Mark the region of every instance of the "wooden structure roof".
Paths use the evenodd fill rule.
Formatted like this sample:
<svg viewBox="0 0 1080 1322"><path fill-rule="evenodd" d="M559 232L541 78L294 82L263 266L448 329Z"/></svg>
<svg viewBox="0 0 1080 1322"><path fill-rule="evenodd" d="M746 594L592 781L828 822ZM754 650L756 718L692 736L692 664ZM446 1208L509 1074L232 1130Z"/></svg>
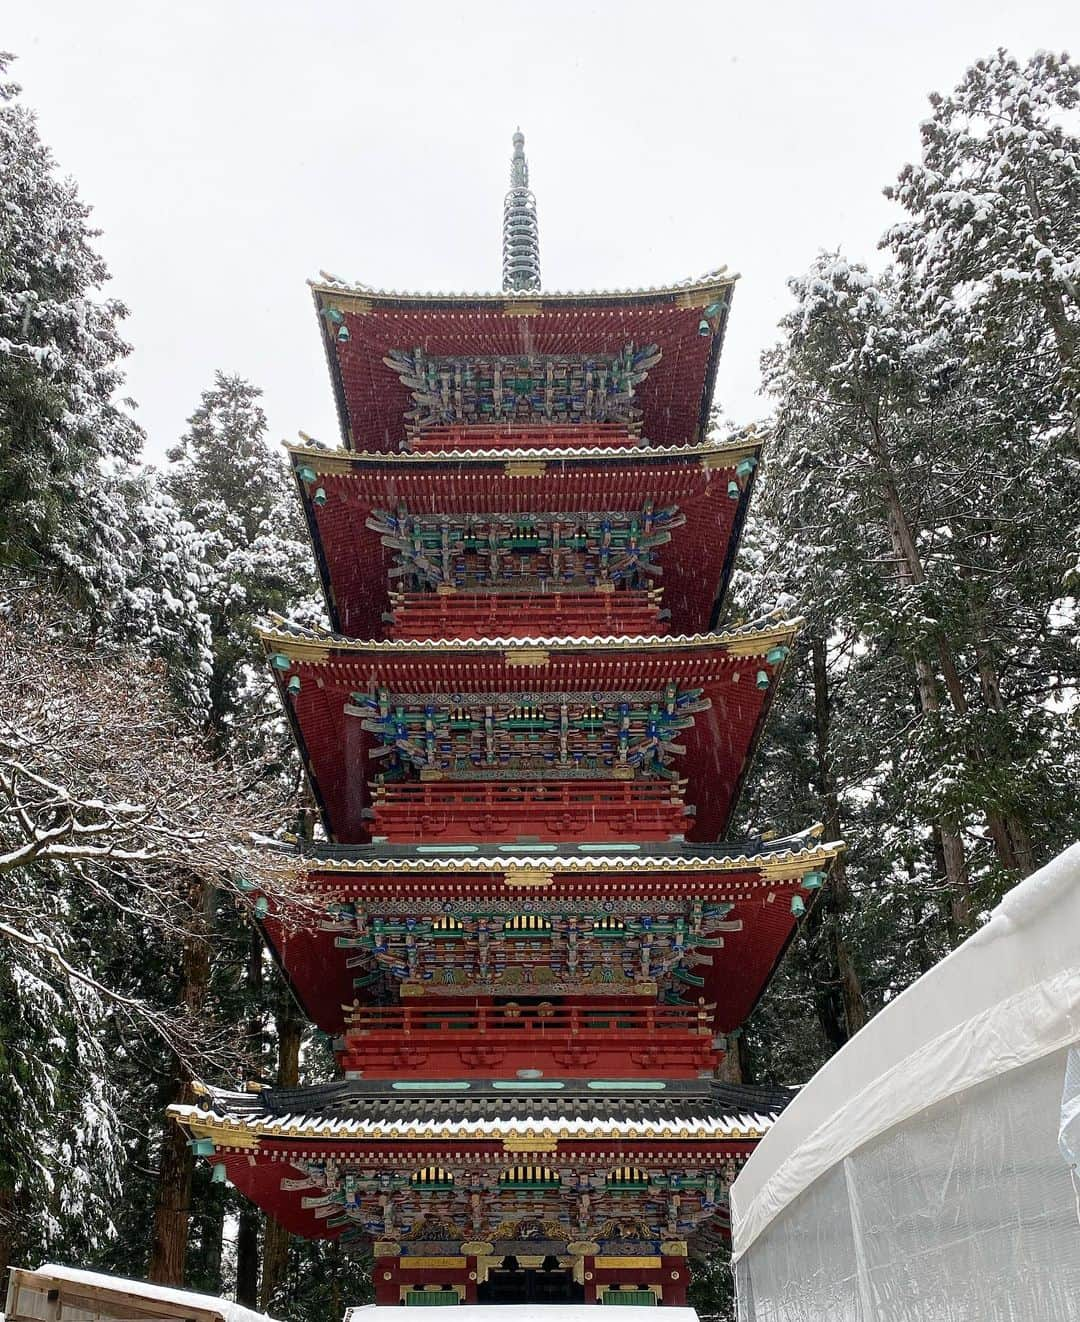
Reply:
<svg viewBox="0 0 1080 1322"><path fill-rule="evenodd" d="M723 633L664 637L365 641L285 625L262 635L330 837L336 843L362 843L372 835L365 811L371 804L372 753L378 742L361 721L345 713L355 694L372 692L452 694L528 692L532 694L653 691L673 681L684 689L701 689L708 706L681 735L684 752L676 763L695 813L687 838L697 841L717 840L725 833L789 647L800 622L769 620Z"/></svg>
<svg viewBox="0 0 1080 1322"><path fill-rule="evenodd" d="M542 511L640 511L644 504L676 507L686 522L656 554L661 573L656 580L675 633L699 633L715 627L748 507L763 442L750 436L686 447L616 449L433 451L399 454L371 454L296 445L289 449L333 629L348 636L375 638L386 635L389 572L394 559L377 530L367 526L374 511L405 507L413 515L452 516L498 513L514 516Z"/></svg>
<svg viewBox="0 0 1080 1322"><path fill-rule="evenodd" d="M655 445L690 444L701 440L705 433L735 279L722 270L696 280L648 290L569 293L538 291L486 294L400 293L326 279L311 285L337 404L343 442L348 449L393 452L404 442L411 399L398 374L383 361L392 351L419 348L431 356L466 352L476 355L621 353L628 344L658 346L663 356L639 391L644 434Z"/></svg>
<svg viewBox="0 0 1080 1322"><path fill-rule="evenodd" d="M796 926L792 898L808 906L822 875L841 850L838 844L821 842L807 835L741 845L651 847L638 853L564 850L550 856L521 850L473 855L380 846L316 849L308 857L305 893L319 907L357 901L373 912L416 918L481 910L502 916L523 912L601 910L615 902L620 913L682 912L694 901L725 907L721 948L710 951L710 962L694 970L701 975L700 988L685 988L711 1005L710 1019L716 1032L729 1033L744 1023L767 984ZM337 947L333 929L291 925L286 917L270 912L262 924L274 954L309 1016L327 1033L341 1033L348 1006L368 995L354 986L357 969L350 963L351 950Z"/></svg>

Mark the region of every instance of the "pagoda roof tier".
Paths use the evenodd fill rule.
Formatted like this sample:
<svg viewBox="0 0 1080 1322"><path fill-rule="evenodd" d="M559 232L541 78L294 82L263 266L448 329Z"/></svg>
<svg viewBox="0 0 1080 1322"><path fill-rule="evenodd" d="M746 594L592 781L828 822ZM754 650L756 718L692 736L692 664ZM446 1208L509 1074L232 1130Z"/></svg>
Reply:
<svg viewBox="0 0 1080 1322"><path fill-rule="evenodd" d="M624 700L655 709L661 693L667 708L651 723L648 750L666 776L683 776L694 815L686 833L693 840L717 840L726 830L779 676L800 622L770 618L720 634L633 637L364 641L283 624L262 636L331 841L360 844L371 836L369 814L375 774L399 759L427 756L423 736L385 742L401 723L379 712L403 712L402 721L420 720L424 712L463 713L462 728L473 729L473 707L540 710L546 703L591 713L581 737L601 776L599 747L617 704ZM483 767L437 776L447 783L484 782L487 776L537 784L558 782L561 767L537 762L543 771L501 763L489 773ZM637 732L633 749L640 761L610 766L608 773L620 782L635 776L646 754L645 733ZM545 717L546 740L559 737ZM570 764L563 776L578 774Z"/></svg>
<svg viewBox="0 0 1080 1322"><path fill-rule="evenodd" d="M657 997L656 976L691 1005L699 999L708 1004L713 1030L727 1034L740 1026L752 1011L798 924L794 909L807 909L842 845L816 841L810 832L785 839L739 846L649 846L638 853L599 853L563 848L551 855L514 852L475 855L423 854L389 846L320 849L309 855L303 889L315 908L324 907L328 919L319 925L282 923L272 911L263 924L274 954L310 1018L334 1036L342 1032L351 1006L368 999L379 986L403 996L408 989L393 975L380 979L381 966L338 938L350 928L334 917L344 905L392 924L404 914L412 923L420 978L447 941L423 936L435 924L461 923L461 935L452 942L458 962L473 956L479 915L499 927L524 912L552 921L551 953L535 954L540 963L562 954L561 920L573 916L601 922L611 916L625 927L625 939L604 931L593 941L586 932L579 938L581 961L605 958L591 947L610 944L614 956L638 942L643 919L653 924L656 972L647 975L652 982L586 982L571 990L535 975L535 986L465 985L459 991L472 997L517 996L629 997L644 1005L643 991ZM664 974L669 958L667 928L673 920L683 922L683 956ZM426 997L454 997L455 987L421 982ZM397 938L387 937L387 958L393 968Z"/></svg>
<svg viewBox="0 0 1080 1322"><path fill-rule="evenodd" d="M458 1253L465 1241L480 1238L503 1244L529 1239L535 1252L538 1229L565 1243L580 1240L583 1228L599 1241L619 1240L615 1253L671 1251L685 1256L686 1239L722 1229L726 1191L754 1144L770 1127L793 1095L787 1090L726 1084L715 1080L654 1080L634 1091L624 1081L580 1079L562 1081L557 1095L519 1081L464 1081L433 1090L429 1081L420 1082L412 1095L401 1090L414 1081L339 1084L249 1094L208 1091L202 1105L168 1108L191 1137L198 1154L222 1166L235 1185L297 1235L382 1241L384 1256ZM520 1231L522 1217L531 1223L527 1234ZM624 1225L637 1231L628 1242Z"/></svg>
<svg viewBox="0 0 1080 1322"><path fill-rule="evenodd" d="M616 884L621 891L636 890L635 879L655 873L672 874L672 885L676 878L755 871L766 881L801 875L803 869L828 866L844 846L837 842L821 843L821 827L817 825L791 836L697 843L683 840L638 845L627 842L620 845L560 844L555 851L539 851L535 845L424 846L388 844L342 845L319 843L305 847L302 855L310 880L317 879L318 885L345 886L359 894L373 882L381 893L400 890L399 881L413 894L422 895L425 877L467 874L466 888L489 877L501 878L507 890L592 894L595 887ZM573 878L589 877L589 886L583 891ZM441 883L429 893L440 893Z"/></svg>
<svg viewBox="0 0 1080 1322"><path fill-rule="evenodd" d="M498 1154L507 1140L537 1138L584 1144L617 1140L759 1140L794 1095L791 1089L732 1084L713 1079L651 1079L614 1080L577 1078L533 1083L515 1080L512 1091L499 1079L462 1080L440 1085L428 1080L351 1080L303 1088L265 1089L252 1094L207 1088L199 1105L173 1105L168 1110L195 1137L211 1137L218 1147L251 1150L277 1141L320 1140L337 1145L423 1143L486 1143Z"/></svg>
<svg viewBox="0 0 1080 1322"><path fill-rule="evenodd" d="M648 582L661 589L674 632L695 632L714 627L728 582L762 447L760 438L749 436L694 446L625 451L514 449L445 453L371 454L293 445L290 452L333 628L351 637L379 637L386 633L393 573L399 572L398 554L387 542L381 523L402 511L414 520L583 514L613 514L640 519L645 508L676 511L680 523L648 555L659 572L649 571ZM555 597L550 590L538 596L537 609Z"/></svg>
<svg viewBox="0 0 1080 1322"><path fill-rule="evenodd" d="M312 286L337 403L342 435L349 449L394 451L404 442L414 399L390 357L419 350L429 358L467 355L478 358L561 355L602 356L623 355L629 346L654 346L661 355L638 385L636 400L644 433L655 445L683 444L701 439L705 431L735 278L720 271L699 279L647 290L569 293L536 291L489 294L401 293L324 279Z"/></svg>

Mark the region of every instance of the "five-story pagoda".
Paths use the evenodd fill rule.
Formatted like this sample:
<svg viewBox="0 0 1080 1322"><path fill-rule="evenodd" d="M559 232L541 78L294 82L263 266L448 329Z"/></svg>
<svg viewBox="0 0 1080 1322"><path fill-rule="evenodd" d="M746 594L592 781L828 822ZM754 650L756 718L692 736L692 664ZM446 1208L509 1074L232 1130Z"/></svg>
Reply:
<svg viewBox="0 0 1080 1322"><path fill-rule="evenodd" d="M341 1083L250 1094L208 1090L198 1106L173 1108L199 1154L296 1235L336 1237L372 1253L378 1303L538 1302L685 1303L689 1253L707 1250L725 1231L726 1188L788 1094L732 1082L724 1047L750 1013L836 850L814 835L722 843L797 625L774 617L719 632L716 626L760 453L754 437L717 443L704 435L735 279L721 272L661 289L573 294L541 291L536 213L519 132L504 213L504 291L490 295L405 295L323 280L313 291L340 415L344 448L292 447L293 465L325 591L330 630L270 629L264 642L322 820L324 838L304 851L305 886L323 918L300 931L269 910L262 921L277 960L313 1021L334 1038Z"/></svg>

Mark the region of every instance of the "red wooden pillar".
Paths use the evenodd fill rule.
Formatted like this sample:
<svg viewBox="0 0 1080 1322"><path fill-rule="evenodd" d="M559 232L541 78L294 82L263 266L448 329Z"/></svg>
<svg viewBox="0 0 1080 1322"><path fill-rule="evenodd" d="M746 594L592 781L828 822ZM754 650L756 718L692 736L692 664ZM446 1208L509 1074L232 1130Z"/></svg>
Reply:
<svg viewBox="0 0 1080 1322"><path fill-rule="evenodd" d="M584 1299L586 1303L597 1303L597 1283L595 1279L595 1260L593 1255L586 1255L583 1260Z"/></svg>
<svg viewBox="0 0 1080 1322"><path fill-rule="evenodd" d="M685 1306L689 1275L688 1259L680 1256L663 1255L661 1259L663 1303L667 1305Z"/></svg>
<svg viewBox="0 0 1080 1322"><path fill-rule="evenodd" d="M397 1305L400 1301L398 1274L399 1258L385 1256L375 1258L373 1275L376 1303L382 1305Z"/></svg>
<svg viewBox="0 0 1080 1322"><path fill-rule="evenodd" d="M478 1302L477 1261L476 1255L467 1255L466 1260L466 1275L464 1283L464 1295L463 1302L467 1304L474 1304Z"/></svg>

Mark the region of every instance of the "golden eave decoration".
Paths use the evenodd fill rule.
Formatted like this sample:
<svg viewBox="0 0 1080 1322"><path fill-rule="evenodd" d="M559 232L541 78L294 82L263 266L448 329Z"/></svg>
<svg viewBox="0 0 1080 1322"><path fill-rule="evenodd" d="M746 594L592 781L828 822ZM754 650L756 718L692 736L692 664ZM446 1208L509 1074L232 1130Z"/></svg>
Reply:
<svg viewBox="0 0 1080 1322"><path fill-rule="evenodd" d="M661 461L696 462L709 471L733 468L743 459L760 457L765 441L763 437L753 434L734 440L705 442L683 446L644 446L622 449L590 447L490 448L471 450L421 450L410 452L349 451L341 447L326 448L308 444L286 444L285 449L294 461L301 461L321 476L339 475L354 476L373 469L389 471L434 466L460 468L500 461L518 468L523 464L541 465L566 461L614 466L632 461L642 466L652 466Z"/></svg>
<svg viewBox="0 0 1080 1322"><path fill-rule="evenodd" d="M756 871L765 880L780 881L799 877L809 871L828 867L845 848L843 842L828 842L797 849L736 856L704 856L684 858L623 853L604 855L562 857L547 855L512 860L504 856L457 855L375 859L306 859L307 873L413 875L448 873L502 873L509 886L534 886L547 884L553 875L602 872L623 873L704 873Z"/></svg>
<svg viewBox="0 0 1080 1322"><path fill-rule="evenodd" d="M537 664L538 653L550 655L586 651L592 654L693 652L721 648L733 657L763 657L770 649L780 646L790 648L802 625L802 618L773 619L721 632L688 635L600 636L410 640L357 640L322 629L272 628L258 632L268 653L286 655L291 661L318 664L344 655L403 657L430 656L455 653L478 654L501 650L511 665L518 656L523 664Z"/></svg>

